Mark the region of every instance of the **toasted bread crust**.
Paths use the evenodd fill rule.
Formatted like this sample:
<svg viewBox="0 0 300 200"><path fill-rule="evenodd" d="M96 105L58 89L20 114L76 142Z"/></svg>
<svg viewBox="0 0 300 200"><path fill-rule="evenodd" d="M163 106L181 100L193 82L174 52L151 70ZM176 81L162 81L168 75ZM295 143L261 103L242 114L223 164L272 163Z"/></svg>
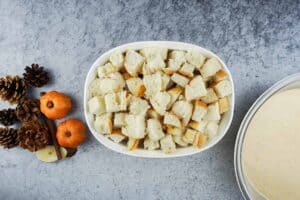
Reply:
<svg viewBox="0 0 300 200"><path fill-rule="evenodd" d="M110 120L109 119L108 124L109 132L112 133L113 127L113 123L111 117Z"/></svg>
<svg viewBox="0 0 300 200"><path fill-rule="evenodd" d="M182 70L179 70L178 73L189 78L193 78L193 74L187 72Z"/></svg>
<svg viewBox="0 0 300 200"><path fill-rule="evenodd" d="M112 135L113 134L121 135L127 138L127 136L122 133L121 129L113 129L112 131Z"/></svg>
<svg viewBox="0 0 300 200"><path fill-rule="evenodd" d="M219 99L219 108L220 114L222 114L228 111L230 107L228 97L224 97L224 98Z"/></svg>
<svg viewBox="0 0 300 200"><path fill-rule="evenodd" d="M161 69L163 70L165 74L170 75L171 75L177 72L177 70L167 68L163 68L165 69Z"/></svg>
<svg viewBox="0 0 300 200"><path fill-rule="evenodd" d="M199 148L203 147L205 144L207 140L207 136L201 133L198 133L195 137L195 139L193 145L197 146Z"/></svg>
<svg viewBox="0 0 300 200"><path fill-rule="evenodd" d="M140 97L142 97L144 94L146 90L145 86L143 85L139 85L141 86L137 87L135 94L135 96Z"/></svg>
<svg viewBox="0 0 300 200"><path fill-rule="evenodd" d="M126 80L131 79L129 78L133 78L132 77L127 71L123 73L123 78Z"/></svg>
<svg viewBox="0 0 300 200"><path fill-rule="evenodd" d="M139 139L135 139L134 144L127 150L132 151L136 149L137 149L137 148L139 144L140 139L139 141Z"/></svg>
<svg viewBox="0 0 300 200"><path fill-rule="evenodd" d="M183 90L181 87L177 86L175 87L174 87L168 90L168 92L181 94Z"/></svg>
<svg viewBox="0 0 300 200"><path fill-rule="evenodd" d="M228 78L228 75L225 70L222 69L220 70L216 73L214 77L214 81L217 82L224 80Z"/></svg>
<svg viewBox="0 0 300 200"><path fill-rule="evenodd" d="M200 100L196 100L195 102L195 106L198 106L203 108L206 109L208 108L207 104L203 102Z"/></svg>

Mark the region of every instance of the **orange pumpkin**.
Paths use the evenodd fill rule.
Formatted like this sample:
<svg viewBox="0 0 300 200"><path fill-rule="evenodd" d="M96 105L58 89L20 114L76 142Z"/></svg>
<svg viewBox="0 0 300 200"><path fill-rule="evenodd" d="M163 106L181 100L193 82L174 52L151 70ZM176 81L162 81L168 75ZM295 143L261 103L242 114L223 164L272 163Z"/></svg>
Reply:
<svg viewBox="0 0 300 200"><path fill-rule="evenodd" d="M55 91L49 91L41 96L40 101L40 109L43 114L48 118L53 120L62 118L66 116L70 110L72 105L70 98L63 94Z"/></svg>
<svg viewBox="0 0 300 200"><path fill-rule="evenodd" d="M57 128L57 132L56 134L57 140L60 146L71 148L75 148L79 145L84 141L86 137L85 128L84 124L79 120L75 119L69 119L59 124Z"/></svg>

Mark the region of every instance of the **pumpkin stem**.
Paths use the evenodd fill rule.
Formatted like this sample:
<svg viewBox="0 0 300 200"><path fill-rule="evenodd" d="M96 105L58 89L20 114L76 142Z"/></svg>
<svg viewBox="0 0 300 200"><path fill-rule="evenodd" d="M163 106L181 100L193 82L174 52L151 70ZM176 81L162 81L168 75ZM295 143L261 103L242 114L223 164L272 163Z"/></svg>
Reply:
<svg viewBox="0 0 300 200"><path fill-rule="evenodd" d="M66 137L71 137L71 135L72 135L70 131L66 131L65 134Z"/></svg>
<svg viewBox="0 0 300 200"><path fill-rule="evenodd" d="M47 104L48 109L49 108L53 108L54 106L53 102L52 101L48 101Z"/></svg>

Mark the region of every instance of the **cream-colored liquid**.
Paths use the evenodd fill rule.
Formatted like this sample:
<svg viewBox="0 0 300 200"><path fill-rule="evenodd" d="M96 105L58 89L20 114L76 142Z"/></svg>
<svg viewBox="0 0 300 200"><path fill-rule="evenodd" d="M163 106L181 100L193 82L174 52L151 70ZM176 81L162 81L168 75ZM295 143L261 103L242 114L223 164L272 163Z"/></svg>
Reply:
<svg viewBox="0 0 300 200"><path fill-rule="evenodd" d="M251 122L247 131L243 148L243 169L247 178L253 187L266 197L267 199L290 200L300 200L300 89L294 89L279 93L271 97L257 112Z"/></svg>

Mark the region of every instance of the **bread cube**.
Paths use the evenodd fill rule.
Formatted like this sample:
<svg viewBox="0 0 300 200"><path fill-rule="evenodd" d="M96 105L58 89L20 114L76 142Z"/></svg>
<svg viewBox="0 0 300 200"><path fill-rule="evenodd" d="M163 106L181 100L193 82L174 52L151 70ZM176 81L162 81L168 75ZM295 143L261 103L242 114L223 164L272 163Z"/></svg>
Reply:
<svg viewBox="0 0 300 200"><path fill-rule="evenodd" d="M169 84L170 80L170 76L162 72L159 74L161 74L161 78L162 82L161 80L162 83L161 90L164 91L166 90Z"/></svg>
<svg viewBox="0 0 300 200"><path fill-rule="evenodd" d="M144 139L144 149L153 150L158 149L160 146L159 141L154 141L149 138L149 137L146 137L145 141Z"/></svg>
<svg viewBox="0 0 300 200"><path fill-rule="evenodd" d="M210 104L208 107L207 113L204 118L205 120L212 121L216 121L221 119L221 117L219 109L219 104L217 101L216 103Z"/></svg>
<svg viewBox="0 0 300 200"><path fill-rule="evenodd" d="M138 97L139 97L143 96L146 89L143 83L142 79L138 78L130 78L126 80L126 84L130 92L134 95Z"/></svg>
<svg viewBox="0 0 300 200"><path fill-rule="evenodd" d="M150 60L154 58L158 58L156 57L163 59L161 60L165 60L167 59L168 49L163 47L148 47L141 49L140 52L147 60Z"/></svg>
<svg viewBox="0 0 300 200"><path fill-rule="evenodd" d="M188 143L184 142L182 138L182 136L179 136L175 135L173 136L172 136L175 143L182 147L184 147L188 146Z"/></svg>
<svg viewBox="0 0 300 200"><path fill-rule="evenodd" d="M131 138L129 138L127 144L127 148L129 151L133 151L133 150L137 149L140 141L139 139Z"/></svg>
<svg viewBox="0 0 300 200"><path fill-rule="evenodd" d="M137 76L140 71L141 73L142 66L145 60L145 58L138 53L133 50L129 50L128 52L127 50L125 57L125 61L124 65L127 72L132 76Z"/></svg>
<svg viewBox="0 0 300 200"><path fill-rule="evenodd" d="M97 73L99 78L103 78L107 76L109 74L114 72L118 72L118 68L114 66L110 63L106 63L105 65L101 66L100 65L97 69Z"/></svg>
<svg viewBox="0 0 300 200"><path fill-rule="evenodd" d="M112 114L110 113L106 113L101 115L96 116L95 123L94 121L94 126L95 130L99 133L106 134L110 134L112 131L112 126L113 128L112 121Z"/></svg>
<svg viewBox="0 0 300 200"><path fill-rule="evenodd" d="M89 90L91 94L91 96L100 96L102 95L101 86L101 79L97 78L95 79L91 82L89 86Z"/></svg>
<svg viewBox="0 0 300 200"><path fill-rule="evenodd" d="M195 137L195 139L193 145L199 148L203 147L203 145L204 147L206 143L208 138L207 135L206 135L202 133L198 133Z"/></svg>
<svg viewBox="0 0 300 200"><path fill-rule="evenodd" d="M109 60L112 64L115 67L119 70L123 67L124 63L124 57L122 53L117 51L114 52L110 55Z"/></svg>
<svg viewBox="0 0 300 200"><path fill-rule="evenodd" d="M120 106L118 100L118 95L115 93L108 93L110 94L106 94L104 98L105 104L105 110L108 112L115 112L120 111Z"/></svg>
<svg viewBox="0 0 300 200"><path fill-rule="evenodd" d="M124 113L115 113L114 116L114 121L113 126L116 128L121 128L121 127L126 125L125 118L126 114Z"/></svg>
<svg viewBox="0 0 300 200"><path fill-rule="evenodd" d="M191 121L188 125L190 125L188 126L195 130L200 131L198 132L204 133L205 131L206 126L208 122L209 121L203 120L199 122L195 121Z"/></svg>
<svg viewBox="0 0 300 200"><path fill-rule="evenodd" d="M206 114L208 109L207 105L201 101L197 100L196 100L194 104L194 109L192 117L192 120L199 122L201 122L203 118Z"/></svg>
<svg viewBox="0 0 300 200"><path fill-rule="evenodd" d="M105 108L107 112L112 112L125 111L127 109L126 98L126 91L121 91L123 92L113 93L106 94L104 98L105 102Z"/></svg>
<svg viewBox="0 0 300 200"><path fill-rule="evenodd" d="M147 116L148 118L159 119L161 118L161 114L160 116L153 108L149 108L151 109L148 109Z"/></svg>
<svg viewBox="0 0 300 200"><path fill-rule="evenodd" d="M183 89L182 88L177 86L177 87L172 88L167 91L170 96L170 101L167 107L167 109L171 108L172 106L178 98L179 96L183 91Z"/></svg>
<svg viewBox="0 0 300 200"><path fill-rule="evenodd" d="M143 82L146 89L146 95L150 97L154 96L154 95L160 91L161 91L162 87L162 83L161 74L157 72L157 73L150 75L145 75L143 78Z"/></svg>
<svg viewBox="0 0 300 200"><path fill-rule="evenodd" d="M166 92L160 92L156 93L151 99L150 97L150 102L152 106L155 110L155 111L161 115L164 115L171 98L169 94Z"/></svg>
<svg viewBox="0 0 300 200"><path fill-rule="evenodd" d="M126 137L122 135L118 134L112 134L114 133L104 136L112 140L113 142L118 143L122 142Z"/></svg>
<svg viewBox="0 0 300 200"><path fill-rule="evenodd" d="M125 119L125 123L126 123L125 127L122 127L122 133L127 136L131 138L139 139L144 138L146 134L146 130L145 117L144 115L140 115L126 114Z"/></svg>
<svg viewBox="0 0 300 200"><path fill-rule="evenodd" d="M171 153L175 151L176 150L176 146L171 135L166 135L165 137L160 140L160 142L161 148L164 153Z"/></svg>
<svg viewBox="0 0 300 200"><path fill-rule="evenodd" d="M165 134L164 133L162 129L162 127L160 121L156 119L148 119L147 122L147 128L148 136L151 140L156 141L157 141L164 137Z"/></svg>
<svg viewBox="0 0 300 200"><path fill-rule="evenodd" d="M148 58L145 65L144 65L142 70L144 75L146 75L154 73L161 70L166 67L166 65L164 61L161 57L155 57L148 60Z"/></svg>
<svg viewBox="0 0 300 200"><path fill-rule="evenodd" d="M182 119L182 125L185 126L187 125L192 115L193 108L192 104L186 101L181 100L174 103L172 107L172 112L178 116L178 117Z"/></svg>
<svg viewBox="0 0 300 200"><path fill-rule="evenodd" d="M219 108L220 114L222 114L228 111L229 111L230 107L228 97L224 97L224 98L219 99L218 104L219 102Z"/></svg>
<svg viewBox="0 0 300 200"><path fill-rule="evenodd" d="M189 144L193 144L194 141L196 136L198 133L197 131L191 129L187 129L182 138L183 141Z"/></svg>
<svg viewBox="0 0 300 200"><path fill-rule="evenodd" d="M188 85L185 86L185 98L189 101L200 98L200 97L204 97L207 93L207 92L206 88L205 83L200 75L196 76L195 76Z"/></svg>
<svg viewBox="0 0 300 200"><path fill-rule="evenodd" d="M220 70L215 74L214 79L215 82L219 82L228 78L228 74L227 73L225 70L222 69Z"/></svg>
<svg viewBox="0 0 300 200"><path fill-rule="evenodd" d="M130 114L134 114L136 115L140 114L145 115L150 107L147 101L142 99L138 97L132 97L130 103L129 108Z"/></svg>
<svg viewBox="0 0 300 200"><path fill-rule="evenodd" d="M232 92L232 88L231 84L229 80L225 80L221 81L214 85L214 88L217 94L220 98L222 98L231 94Z"/></svg>
<svg viewBox="0 0 300 200"><path fill-rule="evenodd" d="M200 72L204 79L205 78L210 77L210 76L214 76L216 73L217 72L221 69L222 69L222 65L221 64L218 60L218 59L213 57L213 58L208 59L204 64L202 68L201 67Z"/></svg>
<svg viewBox="0 0 300 200"><path fill-rule="evenodd" d="M176 73L180 68L182 63L180 61L173 59L169 59L167 63L167 67L162 69L166 74L170 75Z"/></svg>
<svg viewBox="0 0 300 200"><path fill-rule="evenodd" d="M201 52L194 50L196 51L190 51L186 54L185 58L186 57L187 62L193 65L198 69L200 69L202 66L205 60L205 58L202 54Z"/></svg>
<svg viewBox="0 0 300 200"><path fill-rule="evenodd" d="M100 82L100 90L102 95L109 93L112 93L121 91L125 86L125 82L122 75L118 72L114 72L116 73L111 73L106 76L106 78L102 79Z"/></svg>
<svg viewBox="0 0 300 200"><path fill-rule="evenodd" d="M127 106L129 102L129 99L127 98L131 97L127 94L127 91L120 91L122 92L118 92L117 95L118 95L119 107L120 111L125 111L127 110Z"/></svg>
<svg viewBox="0 0 300 200"><path fill-rule="evenodd" d="M214 137L216 135L217 135L218 130L219 126L217 121L209 121L207 125L204 133L208 135L210 139Z"/></svg>
<svg viewBox="0 0 300 200"><path fill-rule="evenodd" d="M215 89L209 88L208 87L206 96L202 97L201 96L201 100L205 103L208 104L218 101L218 97L214 90Z"/></svg>
<svg viewBox="0 0 300 200"><path fill-rule="evenodd" d="M180 68L179 73L190 78L192 78L194 76L194 72L195 66L192 65L187 63L184 63L182 67Z"/></svg>
<svg viewBox="0 0 300 200"><path fill-rule="evenodd" d="M92 98L88 101L88 109L91 114L94 114L99 115L105 112L106 112L104 98L101 96L96 96Z"/></svg>
<svg viewBox="0 0 300 200"><path fill-rule="evenodd" d="M184 51L178 50L174 50L170 52L170 58L174 60L178 63L179 63L179 66L186 62L186 52Z"/></svg>
<svg viewBox="0 0 300 200"><path fill-rule="evenodd" d="M174 136L182 136L182 135L185 130L182 128L180 128L168 125L166 130L167 134L170 134Z"/></svg>
<svg viewBox="0 0 300 200"><path fill-rule="evenodd" d="M179 118L174 114L169 112L166 112L164 116L164 118L163 123L167 125L171 125L177 127L181 127L181 123Z"/></svg>
<svg viewBox="0 0 300 200"><path fill-rule="evenodd" d="M175 73L171 76L171 80L177 84L178 85L182 87L184 87L188 84L189 80L189 79L179 74Z"/></svg>

